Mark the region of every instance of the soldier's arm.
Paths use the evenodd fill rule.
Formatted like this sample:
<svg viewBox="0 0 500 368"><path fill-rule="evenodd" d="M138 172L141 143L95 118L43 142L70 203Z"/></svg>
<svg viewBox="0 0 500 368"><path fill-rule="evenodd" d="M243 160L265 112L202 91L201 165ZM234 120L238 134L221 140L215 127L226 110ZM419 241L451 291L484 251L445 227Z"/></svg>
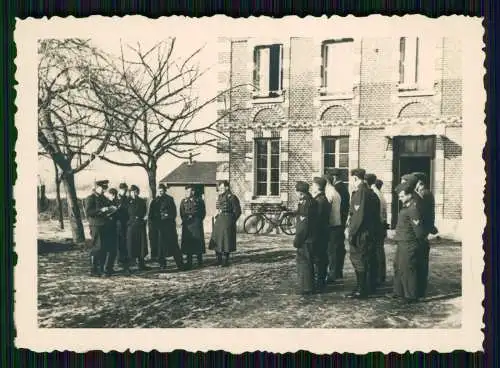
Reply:
<svg viewBox="0 0 500 368"><path fill-rule="evenodd" d="M205 202L201 199L199 200L200 208L200 216L202 220L204 220L206 216L206 211Z"/></svg>
<svg viewBox="0 0 500 368"><path fill-rule="evenodd" d="M232 197L232 203L233 211L235 218L235 220L238 220L242 213L240 203L238 198L234 195Z"/></svg>
<svg viewBox="0 0 500 368"><path fill-rule="evenodd" d="M184 221L186 219L187 215L185 209L185 199L182 199L180 203L179 209L180 215L181 220Z"/></svg>
<svg viewBox="0 0 500 368"><path fill-rule="evenodd" d="M424 224L422 220L422 216L420 211L416 204L414 204L409 207L409 214L410 222L415 233L416 238L420 240L421 239L423 239L426 235L426 231L424 227Z"/></svg>
<svg viewBox="0 0 500 368"><path fill-rule="evenodd" d="M171 212L170 210L172 217L172 219L175 220L177 216L177 209L174 201L173 198L170 198L170 202L169 204L171 208Z"/></svg>
<svg viewBox="0 0 500 368"><path fill-rule="evenodd" d="M99 210L97 207L97 203L96 199L94 195L91 195L86 202L86 213L88 217L97 217L99 212Z"/></svg>

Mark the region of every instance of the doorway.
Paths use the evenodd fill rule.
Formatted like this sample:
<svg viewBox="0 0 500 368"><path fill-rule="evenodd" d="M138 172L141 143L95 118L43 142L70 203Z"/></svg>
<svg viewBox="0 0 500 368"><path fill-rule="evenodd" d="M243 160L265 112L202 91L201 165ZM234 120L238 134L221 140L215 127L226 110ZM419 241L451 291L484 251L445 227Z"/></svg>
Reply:
<svg viewBox="0 0 500 368"><path fill-rule="evenodd" d="M393 150L394 154L393 161L393 195L392 206L391 227L394 229L397 223L398 214L402 205L398 198L398 195L394 191L395 187L400 183L403 175L415 172L421 172L425 174L427 178L427 187L432 191L433 162L435 154L435 141L434 136L412 136L410 137L395 137L393 141Z"/></svg>

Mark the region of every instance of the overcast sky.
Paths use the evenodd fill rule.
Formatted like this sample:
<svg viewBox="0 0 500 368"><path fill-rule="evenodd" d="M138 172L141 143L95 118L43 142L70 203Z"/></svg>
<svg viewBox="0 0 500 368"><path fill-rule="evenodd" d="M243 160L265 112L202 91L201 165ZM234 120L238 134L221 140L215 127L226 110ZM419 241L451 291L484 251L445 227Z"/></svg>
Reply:
<svg viewBox="0 0 500 368"><path fill-rule="evenodd" d="M198 48L206 45L196 59L202 69L210 68L210 71L200 78L197 92L201 102L214 97L217 92L217 42L214 36L210 38L199 35L195 37L189 37L176 34L175 56L181 58L191 54ZM97 159L85 171L78 173L76 178L77 188L88 187L96 179L105 178L111 181L111 186L117 186L119 182L124 181L130 184L136 184L147 193L147 175L143 168L115 166ZM146 39L138 39L126 34L120 37L107 34L99 38L92 38L92 43L103 50L116 55L120 55L120 41L123 45L130 44L136 46L139 41L141 45L141 49L146 50L169 35L167 34ZM49 195L54 187L54 174L52 161L46 159L39 159L39 172L40 180L46 184ZM159 162L157 177L158 181L184 161L166 154ZM216 119L216 104L214 103L202 111L193 121L193 125L205 124ZM215 149L207 147L203 147L194 152L200 153L195 159L201 161L215 161ZM113 153L108 157L116 159L116 155L127 155L124 153ZM119 156L125 160L133 160L133 157ZM79 196L86 195L79 190ZM129 51L124 47L125 56Z"/></svg>

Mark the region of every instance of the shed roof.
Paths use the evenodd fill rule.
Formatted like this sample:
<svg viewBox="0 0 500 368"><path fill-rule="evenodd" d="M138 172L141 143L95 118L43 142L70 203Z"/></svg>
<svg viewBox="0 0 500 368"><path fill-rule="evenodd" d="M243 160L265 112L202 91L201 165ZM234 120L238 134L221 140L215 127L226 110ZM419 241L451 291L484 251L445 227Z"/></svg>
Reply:
<svg viewBox="0 0 500 368"><path fill-rule="evenodd" d="M180 165L163 178L159 182L171 185L179 184L195 184L216 185L216 178L217 162L202 162L194 161L191 163L185 162Z"/></svg>

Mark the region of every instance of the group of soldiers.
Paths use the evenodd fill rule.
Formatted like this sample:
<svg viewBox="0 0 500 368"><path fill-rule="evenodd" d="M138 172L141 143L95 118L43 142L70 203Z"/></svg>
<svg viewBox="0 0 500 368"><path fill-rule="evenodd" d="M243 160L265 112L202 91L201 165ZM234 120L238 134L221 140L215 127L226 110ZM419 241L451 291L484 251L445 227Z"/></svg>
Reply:
<svg viewBox="0 0 500 368"><path fill-rule="evenodd" d="M345 236L348 240L350 257L356 276L356 287L346 296L352 298L366 298L386 281L386 257L384 247L384 242L387 235L387 205L381 190L383 183L375 174L367 173L364 169L358 168L350 171L354 191L350 195L347 186L341 179L339 169L333 169L324 176L314 178L310 187L308 183L300 181L295 184L299 199L297 211L297 224L294 246L297 250L298 289L301 294L321 293L326 289L326 285L343 278L343 269L346 252L345 245ZM437 233L434 223L434 197L426 186L426 176L422 173L411 173L403 176L400 183L395 190L402 205L395 230L395 237L397 248L394 260L394 281L392 297L399 298L405 302L412 303L425 296L427 286L429 257L429 246L428 235Z"/></svg>
<svg viewBox="0 0 500 368"><path fill-rule="evenodd" d="M147 207L146 199L139 197L140 191L136 185L129 186L125 183L121 183L118 190L109 187L109 180L97 180L92 194L85 201L86 214L88 219L92 241L91 257L91 276L109 276L115 273L115 263L118 263L126 274L131 274L131 266L136 266L140 270L149 269L145 262L146 256L150 255L150 260L158 263L161 269L166 269L168 257L173 257L179 270L184 270L193 268L193 256L197 257L197 264L200 268L203 263L203 255L206 251L203 222L206 216L205 204L201 193L195 186L189 185L185 186L186 194L180 203L179 214L182 221L181 243L179 247L176 223L177 209L173 198L168 194L165 184L159 184L157 195ZM238 199L229 189L229 183L225 181L218 185L219 194L216 206L218 210L208 248L215 251L217 256L217 265L224 266L229 265L229 253L236 251L236 222L242 213ZM148 250L148 237L150 246ZM183 255L187 255L185 261Z"/></svg>

